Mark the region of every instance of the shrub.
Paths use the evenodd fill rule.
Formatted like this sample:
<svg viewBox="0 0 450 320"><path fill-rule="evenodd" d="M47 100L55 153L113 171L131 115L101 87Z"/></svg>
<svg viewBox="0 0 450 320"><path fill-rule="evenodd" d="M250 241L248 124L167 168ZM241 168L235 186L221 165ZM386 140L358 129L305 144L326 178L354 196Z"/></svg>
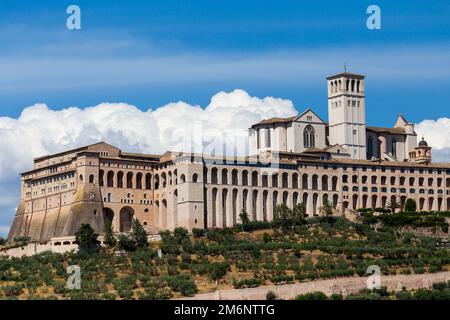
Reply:
<svg viewBox="0 0 450 320"><path fill-rule="evenodd" d="M417 208L416 201L414 199L410 198L408 198L405 203L405 208L403 209L407 212L416 212Z"/></svg>
<svg viewBox="0 0 450 320"><path fill-rule="evenodd" d="M77 232L75 232L75 237L77 245L78 244L80 252L81 251L94 251L98 250L100 242L98 240L98 233L97 235L89 224L81 224L81 225Z"/></svg>
<svg viewBox="0 0 450 320"><path fill-rule="evenodd" d="M267 232L264 232L263 237L264 244L265 243L267 243L271 241L272 240L270 236Z"/></svg>
<svg viewBox="0 0 450 320"><path fill-rule="evenodd" d="M119 248L128 252L137 250L136 249L136 245L135 241L131 238L124 234L120 234L118 238L118 246Z"/></svg>
<svg viewBox="0 0 450 320"><path fill-rule="evenodd" d="M266 300L277 300L277 298L278 298L276 293L273 291L271 290L267 292L266 296Z"/></svg>
<svg viewBox="0 0 450 320"><path fill-rule="evenodd" d="M447 284L444 282L440 282L436 283L433 283L432 287L434 288L432 289L439 290L443 290L447 288Z"/></svg>
<svg viewBox="0 0 450 320"><path fill-rule="evenodd" d="M262 280L260 279L254 278L244 279L246 278L239 280L233 279L232 283L235 289L246 288L252 288L260 286L262 284Z"/></svg>
<svg viewBox="0 0 450 320"><path fill-rule="evenodd" d="M3 289L3 292L6 297L17 296L23 293L23 285L19 284L15 284L13 285L5 286L1 289Z"/></svg>
<svg viewBox="0 0 450 320"><path fill-rule="evenodd" d="M171 276L167 276L164 278L172 289L173 291L178 292L185 296L192 296L197 292L197 288L194 280L189 277L190 276L184 275L175 275Z"/></svg>
<svg viewBox="0 0 450 320"><path fill-rule="evenodd" d="M174 237L179 245L180 244L181 244L184 239L188 238L188 232L185 228L181 227L177 227L176 229L175 227L173 234L174 232Z"/></svg>
<svg viewBox="0 0 450 320"><path fill-rule="evenodd" d="M316 291L318 292L314 292L303 294L297 295L295 299L296 300L327 300L327 296L322 292Z"/></svg>
<svg viewBox="0 0 450 320"><path fill-rule="evenodd" d="M223 262L214 262L209 265L208 271L209 277L213 280L217 280L221 278L226 275L227 272L229 267L227 263Z"/></svg>
<svg viewBox="0 0 450 320"><path fill-rule="evenodd" d="M147 234L144 228L138 219L134 218L132 222L131 233L131 238L134 242L136 246L141 248L143 247L147 247L148 245L148 241Z"/></svg>
<svg viewBox="0 0 450 320"><path fill-rule="evenodd" d="M113 231L113 229L112 222L109 220L107 218L104 224L104 243L109 247L113 247L116 245L117 241L114 236Z"/></svg>
<svg viewBox="0 0 450 320"><path fill-rule="evenodd" d="M6 243L6 239L5 239L2 237L0 237L0 246L3 245L7 244Z"/></svg>
<svg viewBox="0 0 450 320"><path fill-rule="evenodd" d="M205 235L206 231L205 229L195 228L194 229L193 227L192 232L195 238L196 237L203 237Z"/></svg>

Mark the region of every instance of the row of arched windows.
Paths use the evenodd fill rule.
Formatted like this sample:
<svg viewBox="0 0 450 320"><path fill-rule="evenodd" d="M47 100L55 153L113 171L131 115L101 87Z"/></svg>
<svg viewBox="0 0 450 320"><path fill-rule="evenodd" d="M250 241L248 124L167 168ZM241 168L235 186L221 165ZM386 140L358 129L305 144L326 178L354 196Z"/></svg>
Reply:
<svg viewBox="0 0 450 320"><path fill-rule="evenodd" d="M319 185L321 190L329 190L336 191L338 187L338 176L331 176L331 184L330 183L330 178L328 175L324 175L319 179L319 175L315 175L310 176L306 173L302 175L300 181L300 175L295 172L290 176L287 172L281 173L281 183L279 180L279 173L270 174L264 171L261 175L258 171L249 172L248 170L243 170L240 174L236 168L231 171L231 182L229 178L228 169L225 168L220 171L220 185L239 185L239 175L240 177L241 185L245 186L276 187L299 189L297 188L319 190ZM219 168L212 168L210 179L207 181L212 184L219 184ZM208 171L205 167L203 175L208 176Z"/></svg>
<svg viewBox="0 0 450 320"><path fill-rule="evenodd" d="M330 82L330 89L331 93L335 93L343 91L358 92L362 92L361 80L349 79L343 81L339 80L335 80Z"/></svg>

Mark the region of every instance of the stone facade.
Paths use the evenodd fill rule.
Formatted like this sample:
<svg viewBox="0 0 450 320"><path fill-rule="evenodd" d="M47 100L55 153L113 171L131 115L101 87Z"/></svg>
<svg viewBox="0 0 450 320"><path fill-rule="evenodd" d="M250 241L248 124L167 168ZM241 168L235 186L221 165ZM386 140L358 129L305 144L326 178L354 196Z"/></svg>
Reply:
<svg viewBox="0 0 450 320"><path fill-rule="evenodd" d="M300 203L305 204L308 215L318 215L320 207L328 200L333 205L335 214L342 215L363 208L385 207L394 199L403 207L407 198L414 198L420 211L435 211L450 210L450 163L431 163L431 148L423 140L417 145L413 127L400 115L393 128L365 127L355 129L359 135L364 128L365 138L383 142L370 147L341 136L331 146L330 127L310 109L298 116L286 119L274 118L262 121L250 128L250 146L253 156L227 158L216 156L170 152L160 155L126 153L104 142L35 159L32 170L21 174L21 198L8 238L27 236L38 241L48 241L53 238L72 236L82 223L89 223L97 232L102 233L105 218L111 220L116 231L129 232L133 218L137 218L147 229L149 233L157 233L160 229L220 227L232 226L239 222L239 212L245 208L252 220L271 220L275 206L284 203L290 207ZM333 94L331 101L339 106L340 99L349 95L338 96L336 92L348 88L342 85L348 74L329 78L329 94ZM333 120L337 126L348 129L354 126L344 118L343 122ZM396 139L395 155L387 151L392 137ZM359 90L358 99L363 99L364 84L360 83L352 90ZM367 159L354 159L359 157L368 153ZM360 102L359 107L364 108L364 102Z"/></svg>

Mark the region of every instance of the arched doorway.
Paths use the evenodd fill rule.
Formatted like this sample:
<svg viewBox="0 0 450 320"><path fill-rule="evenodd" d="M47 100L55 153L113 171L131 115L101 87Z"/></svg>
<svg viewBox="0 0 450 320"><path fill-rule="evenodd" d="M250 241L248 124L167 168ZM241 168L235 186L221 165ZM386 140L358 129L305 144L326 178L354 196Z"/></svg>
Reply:
<svg viewBox="0 0 450 320"><path fill-rule="evenodd" d="M120 232L124 232L126 233L130 231L131 229L132 222L134 215L134 210L130 207L126 206L128 207L123 207L120 211Z"/></svg>
<svg viewBox="0 0 450 320"><path fill-rule="evenodd" d="M112 223L114 218L114 211L112 209L108 208L103 208L103 218L104 222L108 221Z"/></svg>

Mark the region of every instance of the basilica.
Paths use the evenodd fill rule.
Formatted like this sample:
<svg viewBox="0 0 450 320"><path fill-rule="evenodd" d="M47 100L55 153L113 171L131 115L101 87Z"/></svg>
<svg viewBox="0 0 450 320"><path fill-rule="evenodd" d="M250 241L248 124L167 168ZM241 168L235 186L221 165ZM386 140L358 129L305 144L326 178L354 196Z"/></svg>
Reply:
<svg viewBox="0 0 450 320"><path fill-rule="evenodd" d="M82 223L88 223L101 235L105 220L111 221L116 232L129 232L133 218L137 218L151 234L161 230L182 227L188 229L229 227L239 223L239 212L244 208L252 220L272 220L275 206L282 203L290 207L303 203L309 216L319 215L321 206L326 202L332 203L334 215L354 214L358 208L385 208L390 201L397 201L402 209L408 197L416 200L418 211L437 211L450 210L450 163L432 163L431 147L422 137L419 142L412 123L400 114L391 127L374 127L366 125L365 110L364 75L345 72L327 78L328 102L328 122L320 118L313 110L309 109L294 117L265 119L249 127L249 151L247 156L237 157L179 152L167 152L163 154L137 154L124 151L104 142L34 159L33 167L29 171L21 173L21 195L18 207L8 238L23 236L43 242L57 238L73 236Z"/></svg>

